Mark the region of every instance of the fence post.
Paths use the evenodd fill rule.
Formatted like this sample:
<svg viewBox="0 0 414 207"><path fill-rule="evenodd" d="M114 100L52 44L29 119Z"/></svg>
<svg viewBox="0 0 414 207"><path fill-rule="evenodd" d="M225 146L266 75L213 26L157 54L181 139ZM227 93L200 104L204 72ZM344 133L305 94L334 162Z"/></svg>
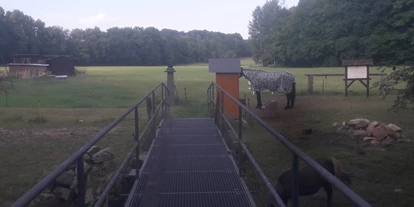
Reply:
<svg viewBox="0 0 414 207"><path fill-rule="evenodd" d="M292 184L293 185L292 188L292 207L298 207L299 203L298 200L299 192L298 185L299 181L298 174L298 156L293 152L292 151L293 156L292 165L292 171L293 175Z"/></svg>
<svg viewBox="0 0 414 207"><path fill-rule="evenodd" d="M135 157L136 173L135 178L138 179L139 179L139 174L140 170L139 165L140 161L139 160L140 151L139 138L139 122L138 107L135 107L134 112L134 116L135 134L135 140L138 144L136 150L135 149L136 153Z"/></svg>
<svg viewBox="0 0 414 207"><path fill-rule="evenodd" d="M82 155L77 161L77 174L78 200L78 205L81 207L85 207L85 180L84 167L84 163Z"/></svg>
<svg viewBox="0 0 414 207"><path fill-rule="evenodd" d="M175 101L175 91L174 76L174 72L176 72L176 71L171 64L170 64L166 70L164 71L167 72L167 87L169 92L168 95L168 104L170 105L174 105Z"/></svg>
<svg viewBox="0 0 414 207"><path fill-rule="evenodd" d="M313 76L312 75L308 75L308 91L309 93L313 93Z"/></svg>

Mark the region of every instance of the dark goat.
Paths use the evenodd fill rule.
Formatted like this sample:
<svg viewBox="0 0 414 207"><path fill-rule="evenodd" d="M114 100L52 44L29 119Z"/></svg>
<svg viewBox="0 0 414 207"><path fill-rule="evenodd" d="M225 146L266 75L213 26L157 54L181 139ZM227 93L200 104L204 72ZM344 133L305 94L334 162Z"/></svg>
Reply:
<svg viewBox="0 0 414 207"><path fill-rule="evenodd" d="M306 166L298 170L299 196L307 196L312 195L316 193L323 187L326 192L327 196L327 207L331 207L332 189L332 185L327 181L317 172L310 166ZM353 175L344 171L341 166L339 161L334 158L323 158L319 159L315 159L315 161L336 177L347 185L351 184L351 178ZM291 197L292 191L292 169L290 169L281 174L275 187L275 189L281 198L286 206ZM272 204L275 202L273 197L270 195L270 200L269 207L276 207Z"/></svg>

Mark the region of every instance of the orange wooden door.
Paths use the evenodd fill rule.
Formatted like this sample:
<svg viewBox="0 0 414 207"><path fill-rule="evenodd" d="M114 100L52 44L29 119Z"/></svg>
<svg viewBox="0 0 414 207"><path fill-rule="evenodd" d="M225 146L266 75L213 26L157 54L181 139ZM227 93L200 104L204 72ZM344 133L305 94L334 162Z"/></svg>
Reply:
<svg viewBox="0 0 414 207"><path fill-rule="evenodd" d="M238 74L216 73L216 83L220 86L232 96L237 100L239 100L239 74ZM237 119L238 117L238 105L232 100L224 94L224 111L227 116L233 119ZM216 94L219 94L219 91L216 91Z"/></svg>

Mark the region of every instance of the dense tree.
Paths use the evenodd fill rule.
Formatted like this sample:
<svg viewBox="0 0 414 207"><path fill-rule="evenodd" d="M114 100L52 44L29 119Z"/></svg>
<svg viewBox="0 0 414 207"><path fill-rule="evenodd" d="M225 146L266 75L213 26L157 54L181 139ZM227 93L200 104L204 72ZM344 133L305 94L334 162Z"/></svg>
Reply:
<svg viewBox="0 0 414 207"><path fill-rule="evenodd" d="M300 0L297 6L288 9L281 7L278 0L269 0L261 7L257 7L252 14L252 20L249 25L249 38L254 60L266 64L273 63L290 66L336 66L341 63L341 59L348 58L372 57L377 65L390 63L397 64L402 64L414 58L414 32L414 0L350 0L346 1L334 0Z"/></svg>
<svg viewBox="0 0 414 207"><path fill-rule="evenodd" d="M251 55L247 42L240 34L223 34L223 33L195 30L186 33L168 29L159 30L153 27L144 28L140 27L127 27L123 28L113 27L104 32L99 27L84 29L75 29L70 31L58 26L52 26L46 27L44 22L40 20L35 20L29 16L18 10L9 11L5 12L0 6L0 55L5 58L5 62L11 62L12 54L25 53L35 53L43 55L69 54L76 58L79 65L154 65L183 64L195 62L206 62L209 58L228 57L246 57Z"/></svg>

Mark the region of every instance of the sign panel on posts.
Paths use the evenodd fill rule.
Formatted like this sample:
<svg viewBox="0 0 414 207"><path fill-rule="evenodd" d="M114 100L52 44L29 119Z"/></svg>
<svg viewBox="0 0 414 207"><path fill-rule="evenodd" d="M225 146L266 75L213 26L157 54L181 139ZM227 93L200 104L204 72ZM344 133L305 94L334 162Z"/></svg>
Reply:
<svg viewBox="0 0 414 207"><path fill-rule="evenodd" d="M367 79L368 77L368 73L367 66L348 66L347 69L348 79Z"/></svg>

